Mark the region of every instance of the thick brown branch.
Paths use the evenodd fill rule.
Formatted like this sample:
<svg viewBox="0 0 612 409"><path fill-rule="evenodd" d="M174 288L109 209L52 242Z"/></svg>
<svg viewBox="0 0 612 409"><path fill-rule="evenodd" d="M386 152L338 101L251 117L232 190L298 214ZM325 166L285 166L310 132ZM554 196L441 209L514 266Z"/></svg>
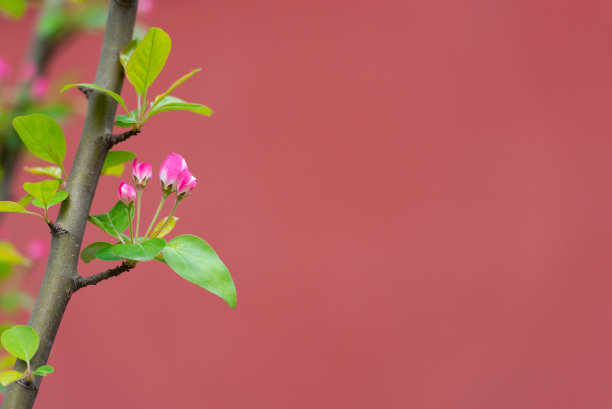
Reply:
<svg viewBox="0 0 612 409"><path fill-rule="evenodd" d="M80 277L75 280L75 292L80 289L87 286L95 285L104 280L121 275L122 273L126 272L135 267L136 265L124 262L122 264L113 268L88 277Z"/></svg>
<svg viewBox="0 0 612 409"><path fill-rule="evenodd" d="M106 134L102 136L103 140L111 147L130 138L132 136L136 135L142 131L139 129L131 129L127 131L120 134Z"/></svg>

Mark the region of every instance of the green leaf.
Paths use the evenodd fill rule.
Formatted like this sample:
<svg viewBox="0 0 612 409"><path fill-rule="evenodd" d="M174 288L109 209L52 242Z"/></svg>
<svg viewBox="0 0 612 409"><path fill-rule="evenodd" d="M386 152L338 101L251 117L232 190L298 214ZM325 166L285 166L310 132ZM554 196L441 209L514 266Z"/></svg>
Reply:
<svg viewBox="0 0 612 409"><path fill-rule="evenodd" d="M130 59L139 42L139 40L138 39L134 39L129 42L126 45L123 49L120 54L120 62L124 69L127 69L127 66Z"/></svg>
<svg viewBox="0 0 612 409"><path fill-rule="evenodd" d="M108 168L101 174L106 175L108 175L120 177L123 173L125 169L125 167L123 164L119 164Z"/></svg>
<svg viewBox="0 0 612 409"><path fill-rule="evenodd" d="M103 174L107 174L109 169L117 166L134 159L137 156L133 153L128 151L109 151L105 159L101 173Z"/></svg>
<svg viewBox="0 0 612 409"><path fill-rule="evenodd" d="M140 41L131 55L126 67L126 73L129 80L136 90L138 94L142 96L146 95L147 90L162 70L170 53L171 45L171 39L161 28L152 27L148 31L144 38Z"/></svg>
<svg viewBox="0 0 612 409"><path fill-rule="evenodd" d="M171 96L167 96L157 104L149 113L149 118L159 113L167 111L180 110L184 110L193 112L201 115L208 116L212 115L213 111L209 107L202 105L198 104L188 103L178 98Z"/></svg>
<svg viewBox="0 0 612 409"><path fill-rule="evenodd" d="M49 201L46 206L38 199L33 199L32 204L38 207L43 208L49 208L54 205L60 203L65 200L69 197L69 194L65 191L59 191L55 193L55 194Z"/></svg>
<svg viewBox="0 0 612 409"><path fill-rule="evenodd" d="M81 259L86 263L90 262L96 258L96 253L100 250L104 248L112 246L112 244L107 242L94 242L82 250L81 255Z"/></svg>
<svg viewBox="0 0 612 409"><path fill-rule="evenodd" d="M63 87L60 92L62 93L67 90L71 88L80 86L93 89L105 93L114 99L124 108L125 112L130 112L127 107L123 98L118 94L114 92L94 84L86 83L80 83L76 84L69 84Z"/></svg>
<svg viewBox="0 0 612 409"><path fill-rule="evenodd" d="M54 368L52 366L48 365L44 365L39 367L31 373L42 376L45 376L54 372Z"/></svg>
<svg viewBox="0 0 612 409"><path fill-rule="evenodd" d="M23 168L27 173L49 176L58 179L62 179L62 170L59 166L39 167L27 167L27 166Z"/></svg>
<svg viewBox="0 0 612 409"><path fill-rule="evenodd" d="M24 377L25 376L24 374L14 370L5 370L7 371L0 372L0 383L2 386L6 386Z"/></svg>
<svg viewBox="0 0 612 409"><path fill-rule="evenodd" d="M15 312L21 308L29 310L33 307L34 301L31 296L23 292L16 290L11 290L6 292L0 296L0 308L5 312L11 314Z"/></svg>
<svg viewBox="0 0 612 409"><path fill-rule="evenodd" d="M26 0L0 0L0 10L4 12L7 15L11 17L16 19L21 17L24 15L26 8Z"/></svg>
<svg viewBox="0 0 612 409"><path fill-rule="evenodd" d="M6 241L2 241L0 244L0 262L6 263L10 265L18 265L29 266L29 260L17 251L14 245Z"/></svg>
<svg viewBox="0 0 612 409"><path fill-rule="evenodd" d="M127 128L132 128L134 125L139 123L138 119L135 118L135 114L134 116L130 115L117 115L115 119L115 125L120 127Z"/></svg>
<svg viewBox="0 0 612 409"><path fill-rule="evenodd" d="M32 327L25 325L16 325L11 328L3 332L0 338L3 346L9 353L26 362L30 361L38 349L40 340L38 334Z"/></svg>
<svg viewBox="0 0 612 409"><path fill-rule="evenodd" d="M28 194L27 194L17 202L20 206L24 207L31 203L32 202L34 198L32 195Z"/></svg>
<svg viewBox="0 0 612 409"><path fill-rule="evenodd" d="M173 215L169 221L167 216L159 221L151 233L151 237L165 237L168 233L172 231L176 224L179 219ZM163 231L162 229L163 226Z"/></svg>
<svg viewBox="0 0 612 409"><path fill-rule="evenodd" d="M99 251L96 255L97 258L106 261L112 261L125 259L129 259L139 261L147 261L151 260L165 248L166 244L166 240L159 238L153 238L137 244L117 244L111 247L107 247Z"/></svg>
<svg viewBox="0 0 612 409"><path fill-rule="evenodd" d="M0 359L0 370L4 370L5 369L14 367L17 358L11 355L6 355L1 358Z"/></svg>
<svg viewBox="0 0 612 409"><path fill-rule="evenodd" d="M191 282L217 295L227 302L231 308L235 308L236 302L236 291L235 286L229 271L214 251L205 241L198 237L193 235L180 235L169 241L163 252L163 256L170 268L182 277Z"/></svg>
<svg viewBox="0 0 612 409"><path fill-rule="evenodd" d="M22 213L32 214L37 215L36 213L31 212L27 210L21 205L18 203L10 201L0 201L0 212Z"/></svg>
<svg viewBox="0 0 612 409"><path fill-rule="evenodd" d="M35 183L26 182L23 186L24 190L35 198L38 199L43 208L48 208L52 199L55 199L55 196L60 184L59 180L47 180Z"/></svg>
<svg viewBox="0 0 612 409"><path fill-rule="evenodd" d="M153 105L155 105L165 98L167 96L173 91L190 78L202 69L198 68L183 76L173 83L169 88L169 89L162 94L156 96L153 102Z"/></svg>
<svg viewBox="0 0 612 409"><path fill-rule="evenodd" d="M97 215L89 216L88 220L93 224L100 228L112 236L119 238L121 233L128 228L129 225L128 216L125 205L119 200L110 211L106 213ZM133 218L133 206L130 210Z"/></svg>
<svg viewBox="0 0 612 409"><path fill-rule="evenodd" d="M28 149L36 156L44 160L55 164L62 167L66 152L66 141L62 130L59 124L53 119L45 115L36 114L25 116L20 116L13 119L13 125L19 136Z"/></svg>

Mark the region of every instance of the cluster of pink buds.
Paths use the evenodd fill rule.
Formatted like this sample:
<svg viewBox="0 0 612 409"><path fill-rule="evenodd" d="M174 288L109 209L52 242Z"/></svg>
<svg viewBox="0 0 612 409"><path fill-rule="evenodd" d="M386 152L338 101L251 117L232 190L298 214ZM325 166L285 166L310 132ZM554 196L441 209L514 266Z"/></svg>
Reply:
<svg viewBox="0 0 612 409"><path fill-rule="evenodd" d="M165 201L171 193L176 193L176 200L171 212L167 219L168 220L172 217L176 208L182 199L191 194L195 188L197 180L188 169L186 162L182 156L172 152L163 162L160 168L159 176L161 181L162 197L161 202L151 224L144 237L147 237L159 215ZM121 182L118 192L119 200L129 209L137 200L136 219L136 237L138 237L138 232L140 221L140 206L142 193L144 188L152 176L152 167L150 163L146 162L140 162L136 158L132 165L132 177L135 187L132 186L125 182Z"/></svg>

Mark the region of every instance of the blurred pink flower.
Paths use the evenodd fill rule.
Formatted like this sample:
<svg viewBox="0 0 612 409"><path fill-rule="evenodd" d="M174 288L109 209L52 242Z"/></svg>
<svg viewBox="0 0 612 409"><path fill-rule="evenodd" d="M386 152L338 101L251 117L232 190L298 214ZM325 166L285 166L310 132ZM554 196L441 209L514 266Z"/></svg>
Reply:
<svg viewBox="0 0 612 409"><path fill-rule="evenodd" d="M22 80L26 81L32 79L36 74L37 69L36 68L35 64L32 62L27 62L22 68L20 71L19 75Z"/></svg>
<svg viewBox="0 0 612 409"><path fill-rule="evenodd" d="M39 239L33 239L27 244L26 251L26 255L33 260L37 260L42 258L47 255L49 251L49 247L46 241Z"/></svg>
<svg viewBox="0 0 612 409"><path fill-rule="evenodd" d="M11 68L9 62L5 59L1 57L0 58L0 82L4 82L7 78L10 72Z"/></svg>
<svg viewBox="0 0 612 409"><path fill-rule="evenodd" d="M45 77L38 77L34 79L32 86L32 93L35 98L40 98L45 94L49 87L50 83L50 81Z"/></svg>
<svg viewBox="0 0 612 409"><path fill-rule="evenodd" d="M139 0L138 9L138 13L140 13L145 14L151 12L154 6L154 1L152 0Z"/></svg>

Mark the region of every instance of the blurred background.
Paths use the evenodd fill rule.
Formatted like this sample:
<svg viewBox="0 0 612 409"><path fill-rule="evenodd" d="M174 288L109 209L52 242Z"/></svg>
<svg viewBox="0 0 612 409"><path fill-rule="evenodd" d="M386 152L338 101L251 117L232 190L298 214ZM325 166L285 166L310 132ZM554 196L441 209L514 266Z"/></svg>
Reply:
<svg viewBox="0 0 612 409"><path fill-rule="evenodd" d="M195 193L179 206L176 233L194 233L208 240L228 266L237 285L238 305L233 311L221 299L185 281L161 263L146 263L123 275L77 293L70 302L49 361L57 371L43 382L36 406L42 408L253 408L592 409L612 406L612 185L612 124L609 113L612 108L612 3L605 1L484 0L216 1L151 2L139 17L141 25L162 27L174 41L170 58L152 91L157 92L194 67L204 69L175 93L179 97L211 106L216 111L210 119L178 111L153 118L141 134L120 145L157 168L168 152L182 153L199 182ZM45 75L53 82L92 82L103 37L95 30L76 37L57 52ZM17 65L24 60L36 14L31 8L22 21L0 20L1 56ZM21 250L34 238L48 240L48 227L28 216L8 215L2 221L4 232ZM91 212L104 213L115 203L119 177L103 176ZM76 114L63 126L69 142L68 163L73 158L84 117ZM35 296L44 272L44 258L25 277L22 287ZM145 218L151 218L159 199L156 180L145 191ZM109 267L100 261L79 267L81 275L91 275ZM84 113L85 101L76 90L64 97ZM88 225L84 245L103 239L103 233ZM13 188L17 197L27 176L19 173ZM43 165L33 157L22 157L20 165ZM29 314L22 312L14 320L25 323ZM124 86L131 104L135 96Z"/></svg>

